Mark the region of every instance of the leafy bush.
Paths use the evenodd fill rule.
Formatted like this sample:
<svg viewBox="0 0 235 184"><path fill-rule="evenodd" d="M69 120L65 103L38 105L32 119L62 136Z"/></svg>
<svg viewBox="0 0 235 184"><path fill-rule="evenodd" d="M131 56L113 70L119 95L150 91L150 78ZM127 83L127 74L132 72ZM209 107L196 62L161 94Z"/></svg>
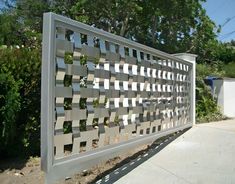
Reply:
<svg viewBox="0 0 235 184"><path fill-rule="evenodd" d="M228 64L224 66L225 73L225 77L228 77L235 78L235 62L232 62L228 63Z"/></svg>
<svg viewBox="0 0 235 184"><path fill-rule="evenodd" d="M209 64L203 63L205 64L198 64L197 66L197 70L196 75L197 73L196 82L196 114L197 122L206 122L220 120L225 118L221 113L215 101L212 97L211 92L209 87L205 85L204 80L206 76L225 77L235 77L235 63L233 62L228 62L229 57L226 61L227 62L216 61Z"/></svg>
<svg viewBox="0 0 235 184"><path fill-rule="evenodd" d="M12 75L8 73L0 73L0 121L2 125L0 127L0 136L1 134L0 145L1 145L0 149L1 153L3 148L9 150L8 146L13 144L14 142L16 130L16 125L17 113L19 112L20 108L20 98L19 89L20 81L15 81Z"/></svg>
<svg viewBox="0 0 235 184"><path fill-rule="evenodd" d="M222 70L223 66L223 63L219 62L215 62L211 65L207 64L199 64L197 65L196 76L196 116L197 122L206 122L220 120L224 118L219 109L216 103L212 97L210 89L205 83L204 80L206 76L215 76L220 77L224 75L224 71Z"/></svg>
<svg viewBox="0 0 235 184"><path fill-rule="evenodd" d="M25 48L18 49L14 48L7 48L5 49L0 49L0 103L1 107L0 111L1 115L0 128L0 139L1 145L5 145L0 147L0 155L9 156L19 155L19 149L21 154L39 154L40 146L40 75L41 51L37 49L32 50Z"/></svg>

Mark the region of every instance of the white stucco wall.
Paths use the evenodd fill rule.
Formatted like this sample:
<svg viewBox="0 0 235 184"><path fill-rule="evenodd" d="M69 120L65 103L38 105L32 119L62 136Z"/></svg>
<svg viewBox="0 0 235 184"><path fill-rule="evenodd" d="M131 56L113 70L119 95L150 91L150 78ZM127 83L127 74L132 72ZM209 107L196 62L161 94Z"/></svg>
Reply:
<svg viewBox="0 0 235 184"><path fill-rule="evenodd" d="M213 83L214 81L213 97L216 99L217 103L217 104L219 107L222 113L224 114L224 91L223 84L223 80L217 79L219 80L214 80Z"/></svg>
<svg viewBox="0 0 235 184"><path fill-rule="evenodd" d="M224 82L224 114L229 117L235 117L235 79L225 79Z"/></svg>
<svg viewBox="0 0 235 184"><path fill-rule="evenodd" d="M219 107L220 107L223 114L228 117L235 117L235 79L226 78L224 79L214 80L214 96L217 100L217 103Z"/></svg>

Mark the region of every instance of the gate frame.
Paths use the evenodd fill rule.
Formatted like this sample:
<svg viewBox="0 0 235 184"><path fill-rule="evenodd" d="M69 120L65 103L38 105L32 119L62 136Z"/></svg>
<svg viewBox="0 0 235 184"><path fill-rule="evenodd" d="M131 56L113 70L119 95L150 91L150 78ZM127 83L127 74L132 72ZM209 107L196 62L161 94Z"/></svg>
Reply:
<svg viewBox="0 0 235 184"><path fill-rule="evenodd" d="M41 168L45 173L45 183L52 183L82 170L87 169L103 160L106 160L120 154L122 152L142 144L148 144L163 136L192 127L195 123L195 62L181 59L174 56L155 49L107 32L59 15L49 12L51 13L45 13L43 17L43 34L42 57L42 65L41 100ZM60 25L76 28L92 35L97 35L103 38L119 44L124 44L133 48L136 48L146 52L152 54L183 63L192 64L192 68L190 74L191 83L190 100L191 108L190 117L191 121L183 126L166 130L159 133L153 133L123 142L103 147L87 152L76 154L57 160L54 159L54 147L53 136L54 128L52 123L55 117L53 117L54 101L54 88L53 84L55 83L54 75L55 71L55 61L54 63L55 55L55 35L56 25Z"/></svg>

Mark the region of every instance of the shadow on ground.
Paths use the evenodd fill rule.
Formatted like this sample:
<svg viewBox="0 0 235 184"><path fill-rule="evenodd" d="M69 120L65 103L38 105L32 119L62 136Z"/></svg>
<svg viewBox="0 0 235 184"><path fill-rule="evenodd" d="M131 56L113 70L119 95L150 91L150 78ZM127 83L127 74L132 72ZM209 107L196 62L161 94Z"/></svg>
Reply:
<svg viewBox="0 0 235 184"><path fill-rule="evenodd" d="M0 162L0 173L6 170L15 170L15 169L19 170L25 167L26 164L28 160L28 158L4 158L6 159L1 159Z"/></svg>
<svg viewBox="0 0 235 184"><path fill-rule="evenodd" d="M113 183L122 177L150 158L159 152L169 144L189 129L185 129L185 130L166 136L161 138L157 140L145 150L142 150L127 158L120 162L110 169L98 175L95 179L88 183L90 184L94 184L92 183L99 184L109 184Z"/></svg>

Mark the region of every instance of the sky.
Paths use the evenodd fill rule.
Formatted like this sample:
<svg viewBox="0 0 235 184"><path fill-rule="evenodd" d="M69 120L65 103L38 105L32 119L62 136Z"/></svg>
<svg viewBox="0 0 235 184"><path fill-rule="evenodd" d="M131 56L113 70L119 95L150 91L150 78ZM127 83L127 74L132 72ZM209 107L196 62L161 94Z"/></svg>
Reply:
<svg viewBox="0 0 235 184"><path fill-rule="evenodd" d="M0 8L3 7L4 3L2 0L0 0Z"/></svg>
<svg viewBox="0 0 235 184"><path fill-rule="evenodd" d="M223 42L227 42L233 39L235 40L235 0L207 0L207 2L205 3L203 3L203 7L206 9L207 13L211 19L215 22L217 26L219 25L223 26L222 27L221 33L218 35L218 39ZM3 4L3 0L0 0L0 8L2 8L4 3Z"/></svg>
<svg viewBox="0 0 235 184"><path fill-rule="evenodd" d="M216 24L217 25L221 25L222 27L221 33L219 34L218 39L223 42L227 42L233 39L235 40L235 0L207 0L207 2L205 3L203 3L203 7L206 9L207 13L207 14Z"/></svg>

